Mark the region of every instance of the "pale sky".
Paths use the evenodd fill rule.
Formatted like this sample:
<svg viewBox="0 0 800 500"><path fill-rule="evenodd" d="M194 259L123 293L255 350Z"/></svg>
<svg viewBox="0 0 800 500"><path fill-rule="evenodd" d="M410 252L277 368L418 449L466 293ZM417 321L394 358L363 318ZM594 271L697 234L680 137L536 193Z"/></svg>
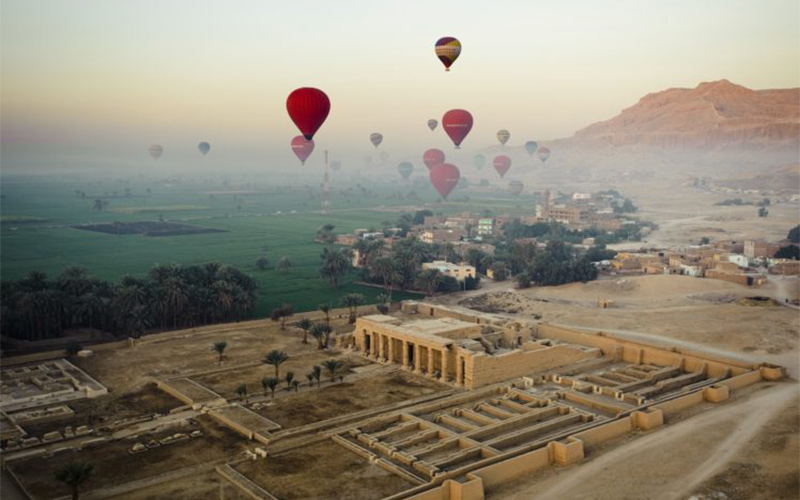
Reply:
<svg viewBox="0 0 800 500"><path fill-rule="evenodd" d="M754 89L800 87L800 3L796 0L688 0L440 1L224 0L2 0L2 167L5 172L55 168L130 167L145 159L150 143L161 143L176 165L196 160L198 141L209 140L216 160L251 166L287 159L290 139L298 133L285 111L285 98L295 87L314 86L324 90L333 101L330 116L316 137L317 148L356 155L371 154L370 132L384 133L383 148L399 157L450 144L440 128L431 134L425 122L455 107L471 110L476 124L463 146L477 149L494 143L497 129L511 130L510 145L569 136L586 125L612 117L647 93L724 78ZM461 56L448 74L433 53L434 42L441 36L456 36L464 45Z"/></svg>

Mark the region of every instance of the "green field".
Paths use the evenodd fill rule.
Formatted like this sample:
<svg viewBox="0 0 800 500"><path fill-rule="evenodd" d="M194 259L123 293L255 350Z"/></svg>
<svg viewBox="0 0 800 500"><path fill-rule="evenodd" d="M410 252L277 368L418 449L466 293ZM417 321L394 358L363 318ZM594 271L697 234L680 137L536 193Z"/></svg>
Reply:
<svg viewBox="0 0 800 500"><path fill-rule="evenodd" d="M115 282L127 274L141 276L156 263L196 264L213 261L236 266L255 277L260 282L258 316L266 315L279 304L289 301L297 311L312 309L322 302L331 301L337 305L341 295L356 291L372 300L382 290L353 284L355 275L349 277L338 290L319 280L317 273L322 245L312 242L316 229L324 223L334 224L339 235L360 228L380 228L383 221L397 219L399 212L386 211L385 207L410 203L390 198L397 188L392 186L374 187L371 195L332 193L333 214L319 214L318 190L299 186L244 189L198 182L178 184L113 180L96 181L76 180L52 181L17 178L3 178L0 208L3 218L0 235L2 280L20 279L35 269L54 277L67 265L83 265L94 277ZM159 219L230 231L225 233L159 237L132 235L119 236L75 229L69 226L88 223L154 220ZM452 202L445 207L447 212L459 212L467 209L482 210L488 206L507 212L520 208L518 199L483 200L475 205ZM253 263L263 253L275 264L282 256L288 256L294 267L287 273L257 270ZM100 212L91 210L96 198L108 201L107 209ZM397 294L398 298L408 298L412 295ZM129 188L132 196L121 195ZM84 199L75 190L87 193Z"/></svg>

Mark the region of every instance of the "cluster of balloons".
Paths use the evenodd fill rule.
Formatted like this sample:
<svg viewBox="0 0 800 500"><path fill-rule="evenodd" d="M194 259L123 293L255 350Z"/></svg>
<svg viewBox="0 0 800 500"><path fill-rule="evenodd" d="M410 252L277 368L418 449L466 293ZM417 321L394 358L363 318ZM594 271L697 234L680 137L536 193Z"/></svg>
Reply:
<svg viewBox="0 0 800 500"><path fill-rule="evenodd" d="M159 144L152 144L148 149L148 153L154 160L158 160L163 154L164 150L163 146ZM198 148L202 155L207 155L211 148L210 143L203 141L198 144Z"/></svg>

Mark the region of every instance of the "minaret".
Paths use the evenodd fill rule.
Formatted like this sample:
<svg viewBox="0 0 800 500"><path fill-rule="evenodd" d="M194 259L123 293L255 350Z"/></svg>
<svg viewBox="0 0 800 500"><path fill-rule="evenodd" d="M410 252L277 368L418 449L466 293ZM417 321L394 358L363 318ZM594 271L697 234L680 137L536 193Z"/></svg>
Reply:
<svg viewBox="0 0 800 500"><path fill-rule="evenodd" d="M329 170L328 153L327 149L324 153L325 161L325 170L323 186L322 201L322 214L330 214L330 181Z"/></svg>
<svg viewBox="0 0 800 500"><path fill-rule="evenodd" d="M549 188L545 189L544 193L543 212L542 216L546 218L550 217L549 216L550 209L551 195Z"/></svg>

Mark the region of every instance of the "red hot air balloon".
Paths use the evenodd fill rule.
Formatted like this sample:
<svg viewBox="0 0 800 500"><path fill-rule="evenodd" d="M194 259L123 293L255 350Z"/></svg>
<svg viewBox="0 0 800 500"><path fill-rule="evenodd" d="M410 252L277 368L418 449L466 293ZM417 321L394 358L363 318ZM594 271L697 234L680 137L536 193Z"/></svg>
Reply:
<svg viewBox="0 0 800 500"><path fill-rule="evenodd" d="M443 198L447 198L450 193L455 188L459 181L460 177L460 170L455 166L448 163L444 163L433 166L430 171L430 178L432 183L435 188Z"/></svg>
<svg viewBox="0 0 800 500"><path fill-rule="evenodd" d="M313 140L308 140L304 137L302 135L298 135L292 139L291 144L292 149L294 153L300 160L303 165L308 157L311 155L314 149L314 144Z"/></svg>
<svg viewBox="0 0 800 500"><path fill-rule="evenodd" d="M500 174L501 178L507 173L511 166L511 160L508 156L504 155L499 155L493 159L493 166L498 173Z"/></svg>
<svg viewBox="0 0 800 500"><path fill-rule="evenodd" d="M542 147L538 149L538 153L537 154L540 159L543 163L548 159L551 153L550 149L546 147Z"/></svg>
<svg viewBox="0 0 800 500"><path fill-rule="evenodd" d="M454 109L446 112L442 119L442 125L447 134L455 144L456 149L459 149L461 143L469 133L473 125L473 117L468 111L460 109Z"/></svg>
<svg viewBox="0 0 800 500"><path fill-rule="evenodd" d="M288 96L286 106L290 117L305 138L310 141L326 119L330 110L330 101L327 95L319 89L307 87L303 87L295 90Z"/></svg>
<svg viewBox="0 0 800 500"><path fill-rule="evenodd" d="M433 148L435 149L429 149L424 153L423 157L423 161L430 171L434 166L444 163L445 159L445 154L441 150Z"/></svg>

